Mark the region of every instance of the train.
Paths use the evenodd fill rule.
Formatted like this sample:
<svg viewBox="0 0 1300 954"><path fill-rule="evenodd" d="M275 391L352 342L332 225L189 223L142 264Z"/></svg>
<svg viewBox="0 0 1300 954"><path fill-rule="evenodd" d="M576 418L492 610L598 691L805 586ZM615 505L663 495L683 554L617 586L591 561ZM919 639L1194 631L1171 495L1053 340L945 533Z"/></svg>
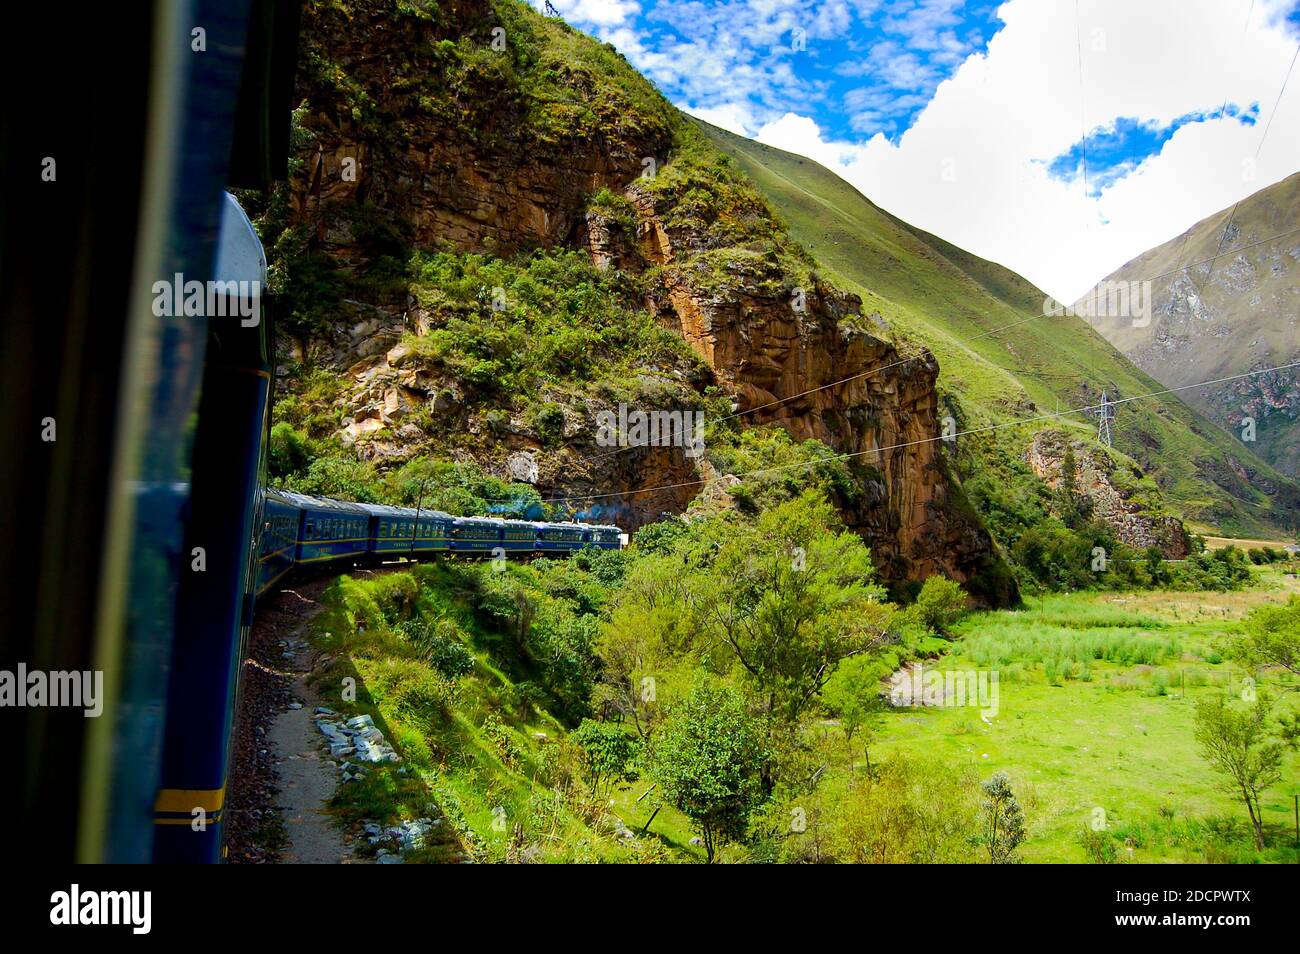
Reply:
<svg viewBox="0 0 1300 954"><path fill-rule="evenodd" d="M11 190L0 223L0 421L16 440L0 461L0 499L23 502L6 509L6 547L0 547L0 598L8 617L0 632L0 672L80 673L102 688L95 705L0 707L0 720L16 775L0 792L15 855L53 862L222 862L234 723L250 629L260 600L301 572L402 559L564 556L585 547L611 549L623 542L617 526L452 515L433 510L333 500L269 488L267 463L274 373L274 304L262 242L233 192L242 188L262 196L287 175L301 0L194 0L184 9L165 4L92 8L85 28L70 36L57 9L44 10L14 44L63 51L99 78L79 99L36 85L0 114L0 163L8 182L35 182L36 169L49 177L37 187ZM174 308L193 282L207 292L200 308ZM177 55L191 46L195 23L204 24L206 53Z"/></svg>
<svg viewBox="0 0 1300 954"><path fill-rule="evenodd" d="M617 525L454 515L431 509L346 501L267 487L266 473L270 420L271 309L264 302L258 327L238 328L228 321L221 341L210 343L205 379L213 381L201 396L184 554L203 555L204 571L183 573L178 596L178 627L174 639L159 787L154 810L153 861L170 863L214 862L222 859L234 722L238 711L240 669L257 603L296 570L344 570L354 566L433 557L500 559L566 556L581 548L620 549L627 539ZM226 192L213 279L224 284L266 282L266 263L259 237L233 195Z"/></svg>
<svg viewBox="0 0 1300 954"><path fill-rule="evenodd" d="M296 567L383 561L387 559L428 557L437 555L503 559L566 554L585 548L621 549L627 537L617 525L534 521L501 518L456 516L436 510L345 501L268 488L263 495L262 527L254 594L260 599Z"/></svg>

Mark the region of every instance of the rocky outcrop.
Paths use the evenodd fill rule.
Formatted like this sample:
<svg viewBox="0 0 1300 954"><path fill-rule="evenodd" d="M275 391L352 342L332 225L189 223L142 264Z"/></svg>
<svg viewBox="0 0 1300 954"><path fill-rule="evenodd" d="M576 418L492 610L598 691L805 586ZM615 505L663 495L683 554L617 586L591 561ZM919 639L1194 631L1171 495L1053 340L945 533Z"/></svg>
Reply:
<svg viewBox="0 0 1300 954"><path fill-rule="evenodd" d="M346 213L366 207L382 211L380 228L397 228L407 241L427 249L447 246L504 253L571 241L585 222L585 199L604 185L622 186L642 172L645 161L665 162L671 143L667 103L659 116L630 108L580 65L554 63L554 80L589 124L541 128L534 103L513 79L514 46L533 42L529 20L502 18L487 0L455 0L422 17L375 0L315 5L305 11L303 64L299 91L306 104L309 138L292 198L295 219L314 223L319 248L356 265L373 224Z"/></svg>
<svg viewBox="0 0 1300 954"><path fill-rule="evenodd" d="M680 332L735 397L737 413L749 424L778 423L798 439L817 439L850 458L862 476L866 492L857 504L845 507L846 521L870 541L877 564L889 581L920 580L938 572L969 583L992 554L992 542L978 521L954 504L938 441L937 363L928 352L906 358L892 343L855 328L862 301L811 276L806 287L795 286L771 259L740 254L728 260L723 277L697 272L688 253L700 242L696 231L668 226L655 203L636 182L627 191L638 212L637 232L643 257L662 270L663 282L650 301L664 322ZM1012 598L1010 593L988 594L994 600Z"/></svg>
<svg viewBox="0 0 1300 954"><path fill-rule="evenodd" d="M446 43L489 45L497 14L482 0L443 6L431 20L397 14L386 3L356 2L308 8L303 123L306 135L290 197L292 224L312 236L313 247L360 277L384 251L385 242L505 255L536 247L585 248L598 269L640 273L647 309L688 341L710 371L709 380L695 380L682 368L647 368L645 374L685 406L707 384L718 384L732 396L742 424L779 424L798 439L816 438L850 458L865 487L844 515L868 540L884 577L895 583L939 573L970 583L997 560L990 537L958 497L941 458L934 358L905 356L885 338L860 330L860 301L817 278L812 262L799 259L761 201L745 193L735 229L716 230L712 211L678 215L684 194L641 177L647 169L673 168L676 122L669 106L631 109L618 101L621 87L568 62L555 70L561 93L586 112L588 128L556 129L536 121L535 106L511 83L494 81L489 54L462 55L450 68ZM610 403L600 395L554 394L565 419L558 447L507 406L484 413L471 390L413 352L402 336L428 334L439 318L412 299L360 302L335 340L308 342L301 354L343 372L341 438L362 457L395 462L426 453L473 458L499 474L533 482L545 496L591 497L585 511L630 528L684 509L693 497L727 478L677 447L633 447L613 453L594 444L591 423ZM446 102L430 103L417 75L440 77ZM1014 599L1014 586L1007 582L979 592L988 603ZM452 447L430 440L430 421L461 436ZM591 206L596 192L613 197L622 213Z"/></svg>
<svg viewBox="0 0 1300 954"><path fill-rule="evenodd" d="M1053 491L1061 487L1068 447L1074 460L1074 490L1088 500L1092 515L1110 527L1121 542L1128 546L1141 549L1157 546L1166 559L1184 559L1190 550L1190 539L1181 521L1175 516L1150 513L1132 499L1133 494L1116 487L1115 476L1118 464L1104 451L1078 441L1071 441L1060 431L1046 430L1036 434L1025 456L1031 468Z"/></svg>

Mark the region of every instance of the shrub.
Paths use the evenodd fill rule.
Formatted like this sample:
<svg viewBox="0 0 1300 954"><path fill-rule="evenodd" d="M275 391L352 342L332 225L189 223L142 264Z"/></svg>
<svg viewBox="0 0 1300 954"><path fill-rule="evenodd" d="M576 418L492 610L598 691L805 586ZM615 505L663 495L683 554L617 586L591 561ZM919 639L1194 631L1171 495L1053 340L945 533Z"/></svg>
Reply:
<svg viewBox="0 0 1300 954"><path fill-rule="evenodd" d="M584 719L579 727L571 736L571 740L579 746L582 752L588 781L593 791L599 794L602 788L606 789L616 781L628 778L632 773L632 766L640 747L637 739L619 726L613 724Z"/></svg>
<svg viewBox="0 0 1300 954"><path fill-rule="evenodd" d="M296 429L289 423L282 421L271 428L268 451L268 467L271 477L279 479L301 471L309 465L310 457L306 444L306 435Z"/></svg>
<svg viewBox="0 0 1300 954"><path fill-rule="evenodd" d="M417 648L423 658L447 679L455 679L473 672L476 663L474 654L463 644L460 627L450 620L444 619L431 623L423 619L413 619L400 624L399 629L403 636Z"/></svg>
<svg viewBox="0 0 1300 954"><path fill-rule="evenodd" d="M967 607L967 595L959 584L942 576L932 576L926 579L908 615L932 631L947 635L951 627L965 614Z"/></svg>

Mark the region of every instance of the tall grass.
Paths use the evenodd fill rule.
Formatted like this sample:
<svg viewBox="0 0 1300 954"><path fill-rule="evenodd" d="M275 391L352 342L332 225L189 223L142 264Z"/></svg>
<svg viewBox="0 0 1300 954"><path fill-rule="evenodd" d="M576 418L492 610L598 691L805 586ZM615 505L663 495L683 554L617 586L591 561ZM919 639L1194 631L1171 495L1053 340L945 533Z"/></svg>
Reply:
<svg viewBox="0 0 1300 954"><path fill-rule="evenodd" d="M961 646L961 654L983 668L1006 667L1014 663L1044 666L1058 672L1065 664L1085 671L1096 661L1105 661L1120 666L1146 665L1155 666L1179 658L1182 652L1182 641L1176 636L1155 635L1131 628L1114 628L1099 630L1081 630L1054 625L1025 624L1021 621L987 620L975 632L967 633Z"/></svg>

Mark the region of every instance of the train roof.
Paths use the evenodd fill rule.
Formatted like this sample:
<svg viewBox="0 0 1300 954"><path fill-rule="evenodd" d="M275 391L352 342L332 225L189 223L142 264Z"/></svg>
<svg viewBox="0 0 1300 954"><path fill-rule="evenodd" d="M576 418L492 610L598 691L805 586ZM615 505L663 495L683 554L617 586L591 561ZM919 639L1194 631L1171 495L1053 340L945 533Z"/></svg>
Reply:
<svg viewBox="0 0 1300 954"><path fill-rule="evenodd" d="M533 521L492 516L457 516L441 511L422 508L402 507L383 504L357 503L324 498L292 491L268 489L264 492L268 498L300 508L372 515L400 516L404 518L431 517L460 522L470 522L500 526L525 526L555 529L573 529L611 531L622 534L622 529L615 525L587 523L571 521Z"/></svg>
<svg viewBox="0 0 1300 954"><path fill-rule="evenodd" d="M542 521L537 524L546 528L563 529L581 529L585 530L598 529L613 530L621 532L618 527L611 525L603 525L570 521Z"/></svg>
<svg viewBox="0 0 1300 954"><path fill-rule="evenodd" d="M369 513L377 515L398 516L409 518L422 517L431 517L451 519L451 515L444 512L425 508L403 507L381 504L362 503L356 505Z"/></svg>
<svg viewBox="0 0 1300 954"><path fill-rule="evenodd" d="M295 491L267 491L268 495L273 494L283 502L287 502L304 509L309 509L363 514L368 513L362 505L354 503L313 496L296 492Z"/></svg>

